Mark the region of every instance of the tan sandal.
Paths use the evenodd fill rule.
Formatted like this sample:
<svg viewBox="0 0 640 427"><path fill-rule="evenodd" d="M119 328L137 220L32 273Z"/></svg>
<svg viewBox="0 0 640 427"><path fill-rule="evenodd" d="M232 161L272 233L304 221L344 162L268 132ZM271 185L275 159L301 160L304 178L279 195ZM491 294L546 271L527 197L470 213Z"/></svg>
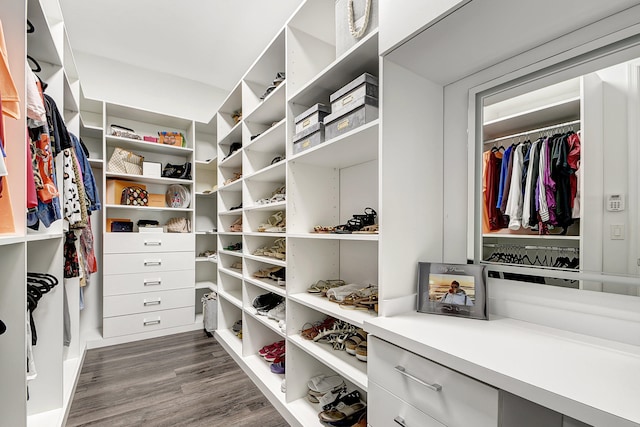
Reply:
<svg viewBox="0 0 640 427"><path fill-rule="evenodd" d="M373 224L375 225L368 225L361 228L360 230L351 232L354 234L378 234L379 228L378 224Z"/></svg>
<svg viewBox="0 0 640 427"><path fill-rule="evenodd" d="M238 217L234 222L229 228L229 231L232 232L242 232L243 228L242 227L242 217Z"/></svg>

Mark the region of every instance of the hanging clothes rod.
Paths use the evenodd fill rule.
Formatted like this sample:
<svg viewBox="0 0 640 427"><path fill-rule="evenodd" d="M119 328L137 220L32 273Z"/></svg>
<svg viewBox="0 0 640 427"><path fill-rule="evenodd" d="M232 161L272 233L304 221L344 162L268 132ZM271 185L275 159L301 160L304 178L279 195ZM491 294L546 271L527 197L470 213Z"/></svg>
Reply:
<svg viewBox="0 0 640 427"><path fill-rule="evenodd" d="M494 143L500 141L511 139L516 137L528 135L530 134L542 132L554 129L568 126L572 126L581 122L580 120L575 120L573 121L567 122L545 127L527 131L502 137L497 138L490 140L484 141L484 144Z"/></svg>

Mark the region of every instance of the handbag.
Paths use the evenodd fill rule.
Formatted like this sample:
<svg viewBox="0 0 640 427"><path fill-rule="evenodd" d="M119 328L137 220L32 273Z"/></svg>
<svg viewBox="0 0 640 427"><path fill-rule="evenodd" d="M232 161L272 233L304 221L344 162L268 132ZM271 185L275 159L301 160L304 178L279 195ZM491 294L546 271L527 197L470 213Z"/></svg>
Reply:
<svg viewBox="0 0 640 427"><path fill-rule="evenodd" d="M140 206L148 206L148 192L140 187L132 186L130 187L126 187L123 189L120 203L121 205Z"/></svg>
<svg viewBox="0 0 640 427"><path fill-rule="evenodd" d="M142 137L140 135L136 134L134 130L126 127L114 124L110 124L110 129L111 135L119 137L140 140L142 140Z"/></svg>
<svg viewBox="0 0 640 427"><path fill-rule="evenodd" d="M183 217L175 217L168 220L166 224L167 230L169 232L173 232L186 233L191 232L191 224L190 220Z"/></svg>
<svg viewBox="0 0 640 427"><path fill-rule="evenodd" d="M144 157L128 151L119 147L116 147L108 163L108 168L109 172L138 175L142 175Z"/></svg>
<svg viewBox="0 0 640 427"><path fill-rule="evenodd" d="M176 165L168 163L164 166L162 173L162 177L171 178L183 179L190 180L191 178L191 162L187 162L182 165Z"/></svg>
<svg viewBox="0 0 640 427"><path fill-rule="evenodd" d="M190 204L191 200L191 196L189 190L185 187L179 184L169 185L165 194L165 201L167 206L174 208L188 208Z"/></svg>

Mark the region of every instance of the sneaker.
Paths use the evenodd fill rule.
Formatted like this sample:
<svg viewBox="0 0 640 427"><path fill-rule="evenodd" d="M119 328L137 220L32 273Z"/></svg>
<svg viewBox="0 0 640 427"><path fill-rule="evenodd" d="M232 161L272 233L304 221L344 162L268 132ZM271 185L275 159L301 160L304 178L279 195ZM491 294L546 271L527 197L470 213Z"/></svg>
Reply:
<svg viewBox="0 0 640 427"><path fill-rule="evenodd" d="M277 374L284 374L285 372L285 365L284 361L282 361L280 362L271 364L270 367L271 372Z"/></svg>
<svg viewBox="0 0 640 427"><path fill-rule="evenodd" d="M276 320L284 320L286 315L286 307L285 302L280 302L277 306L270 310L269 310L267 314L268 318Z"/></svg>

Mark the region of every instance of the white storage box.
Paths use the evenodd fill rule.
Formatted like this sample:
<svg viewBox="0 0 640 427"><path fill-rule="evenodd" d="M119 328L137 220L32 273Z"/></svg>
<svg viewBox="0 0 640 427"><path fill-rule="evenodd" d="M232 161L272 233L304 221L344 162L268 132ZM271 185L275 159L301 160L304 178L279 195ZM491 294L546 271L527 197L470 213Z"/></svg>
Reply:
<svg viewBox="0 0 640 427"><path fill-rule="evenodd" d="M162 166L161 163L144 161L143 164L143 176L156 177L161 177Z"/></svg>

